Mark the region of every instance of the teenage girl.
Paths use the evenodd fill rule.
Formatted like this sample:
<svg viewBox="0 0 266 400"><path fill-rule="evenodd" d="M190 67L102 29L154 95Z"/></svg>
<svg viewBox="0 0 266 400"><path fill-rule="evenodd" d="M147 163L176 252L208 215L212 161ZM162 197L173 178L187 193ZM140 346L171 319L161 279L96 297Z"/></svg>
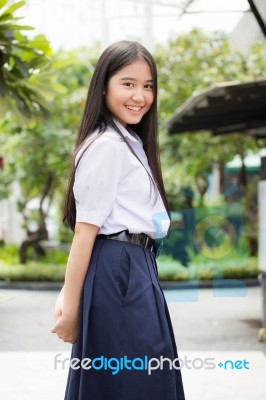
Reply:
<svg viewBox="0 0 266 400"><path fill-rule="evenodd" d="M157 136L157 75L155 63L150 53L138 42L120 41L108 47L99 58L90 84L84 112L78 134L63 216L63 220L73 230L74 234L66 270L64 285L58 297L55 307L56 322L51 331L64 341L72 343L71 360L76 361L70 365L65 396L65 400L184 400L183 384L173 330L166 302L158 279L155 239L165 237L169 231L170 213L165 193L160 166Z"/></svg>

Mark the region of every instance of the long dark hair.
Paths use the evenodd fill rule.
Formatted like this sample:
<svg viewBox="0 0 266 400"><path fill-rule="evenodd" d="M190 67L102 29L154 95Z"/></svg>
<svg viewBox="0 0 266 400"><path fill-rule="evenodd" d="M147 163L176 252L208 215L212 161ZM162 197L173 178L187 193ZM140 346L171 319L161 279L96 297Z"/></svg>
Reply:
<svg viewBox="0 0 266 400"><path fill-rule="evenodd" d="M150 67L152 75L154 95L154 101L148 112L146 113L138 124L129 125L139 136L142 140L145 153L157 187L161 196L170 219L170 208L167 200L163 183L159 154L158 135L157 108L157 69L153 57L142 45L137 42L122 40L111 45L103 52L98 61L90 83L84 111L76 140L66 195L62 219L74 232L76 220L76 208L73 190L76 169L75 160L76 156L88 137L98 128L99 130L99 136L106 130L107 126L112 126L122 137L122 134L114 122L112 115L106 106L104 93L108 80L122 68L138 60L145 60Z"/></svg>

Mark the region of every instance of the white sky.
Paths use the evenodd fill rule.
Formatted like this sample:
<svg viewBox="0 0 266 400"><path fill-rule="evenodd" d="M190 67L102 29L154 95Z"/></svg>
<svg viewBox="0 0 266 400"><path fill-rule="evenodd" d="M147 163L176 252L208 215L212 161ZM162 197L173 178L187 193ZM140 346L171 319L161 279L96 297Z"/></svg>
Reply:
<svg viewBox="0 0 266 400"><path fill-rule="evenodd" d="M61 47L67 49L82 46L91 46L97 40L101 40L103 47L117 40L125 39L134 40L139 40L151 50L154 43L164 43L168 38L187 31L196 26L201 27L208 31L220 29L230 32L235 26L243 14L249 7L247 0L195 0L188 10L196 12L201 10L216 11L213 13L199 13L184 15L179 19L180 8L187 0L56 0L26 0L26 6L21 9L20 14L25 16L22 22L36 27L35 33L44 33L52 43L52 47L56 49ZM145 11L149 2L153 1L152 12L148 10L145 17ZM231 10L231 13L218 13L217 10ZM159 6L158 3L165 3Z"/></svg>

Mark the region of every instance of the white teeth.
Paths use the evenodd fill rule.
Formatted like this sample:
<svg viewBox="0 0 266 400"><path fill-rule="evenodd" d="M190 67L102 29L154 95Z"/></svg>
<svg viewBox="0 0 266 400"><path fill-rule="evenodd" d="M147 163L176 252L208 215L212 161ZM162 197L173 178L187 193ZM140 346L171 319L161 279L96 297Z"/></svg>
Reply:
<svg viewBox="0 0 266 400"><path fill-rule="evenodd" d="M141 107L127 106L126 106L129 110L136 111L140 111L141 109Z"/></svg>

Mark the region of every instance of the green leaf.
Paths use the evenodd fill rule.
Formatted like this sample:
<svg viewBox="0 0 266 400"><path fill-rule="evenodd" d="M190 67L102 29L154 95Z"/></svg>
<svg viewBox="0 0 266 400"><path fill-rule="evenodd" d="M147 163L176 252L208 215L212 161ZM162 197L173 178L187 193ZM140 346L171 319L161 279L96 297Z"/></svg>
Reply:
<svg viewBox="0 0 266 400"><path fill-rule="evenodd" d="M51 55L52 53L52 49L50 45L50 43L45 36L40 34L41 35L37 35L32 39L31 40L29 44L34 48L36 48L40 50L46 55Z"/></svg>
<svg viewBox="0 0 266 400"><path fill-rule="evenodd" d="M0 9L4 7L8 1L9 0L0 0Z"/></svg>
<svg viewBox="0 0 266 400"><path fill-rule="evenodd" d="M13 12L16 10L20 8L25 5L25 1L20 1L16 3L15 3L5 10L2 15L14 13ZM0 6L1 8L1 3Z"/></svg>
<svg viewBox="0 0 266 400"><path fill-rule="evenodd" d="M13 58L15 59L16 63L16 64L18 68L21 73L21 75L25 78L29 77L29 74L27 65L23 62L22 62L20 58L14 55Z"/></svg>
<svg viewBox="0 0 266 400"><path fill-rule="evenodd" d="M12 19L12 20L14 19L11 14L3 14L1 15L0 16L0 23L3 21L9 20Z"/></svg>
<svg viewBox="0 0 266 400"><path fill-rule="evenodd" d="M4 30L8 29L13 31L20 30L32 30L36 29L32 27L31 26L10 24L4 24L0 25L0 30Z"/></svg>

